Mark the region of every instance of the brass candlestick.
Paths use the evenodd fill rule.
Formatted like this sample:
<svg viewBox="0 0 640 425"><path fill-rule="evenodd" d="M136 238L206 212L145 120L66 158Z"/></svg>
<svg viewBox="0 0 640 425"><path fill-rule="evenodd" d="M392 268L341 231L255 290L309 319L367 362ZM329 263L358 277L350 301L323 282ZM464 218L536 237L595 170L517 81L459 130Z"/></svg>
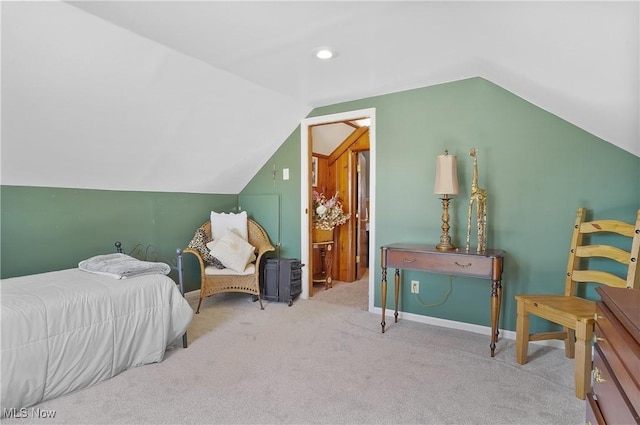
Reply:
<svg viewBox="0 0 640 425"><path fill-rule="evenodd" d="M437 250L444 251L451 251L457 249L451 242L451 238L448 232L450 228L449 223L449 215L448 208L450 200L447 194L444 194L443 198L439 198L442 200L443 213L442 214L442 234L440 237L440 243L436 247Z"/></svg>

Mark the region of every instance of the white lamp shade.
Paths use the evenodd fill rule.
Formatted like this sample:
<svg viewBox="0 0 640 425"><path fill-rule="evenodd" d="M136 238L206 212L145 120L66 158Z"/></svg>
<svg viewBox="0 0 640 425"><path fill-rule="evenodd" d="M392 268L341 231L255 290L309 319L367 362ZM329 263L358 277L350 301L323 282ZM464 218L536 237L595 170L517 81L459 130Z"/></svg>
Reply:
<svg viewBox="0 0 640 425"><path fill-rule="evenodd" d="M446 195L444 194L453 195L458 194L459 188L457 176L457 170L456 155L438 155L436 163L436 176L434 188L434 194Z"/></svg>

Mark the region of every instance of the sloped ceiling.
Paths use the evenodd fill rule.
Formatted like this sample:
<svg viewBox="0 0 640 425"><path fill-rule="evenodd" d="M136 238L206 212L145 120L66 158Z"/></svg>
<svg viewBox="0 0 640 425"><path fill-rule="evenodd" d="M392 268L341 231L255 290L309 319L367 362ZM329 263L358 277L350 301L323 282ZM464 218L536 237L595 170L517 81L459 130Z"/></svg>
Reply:
<svg viewBox="0 0 640 425"><path fill-rule="evenodd" d="M160 1L4 2L2 6L3 133L2 183L139 190L156 190L237 194L313 107L477 76L484 77L550 112L634 154L640 156L639 5L637 1L502 2L412 1L282 2ZM333 46L340 54L326 63L313 58L312 51L319 46ZM209 164L205 174L194 175L193 162ZM41 154L25 147L44 142ZM22 166L29 159L33 167Z"/></svg>

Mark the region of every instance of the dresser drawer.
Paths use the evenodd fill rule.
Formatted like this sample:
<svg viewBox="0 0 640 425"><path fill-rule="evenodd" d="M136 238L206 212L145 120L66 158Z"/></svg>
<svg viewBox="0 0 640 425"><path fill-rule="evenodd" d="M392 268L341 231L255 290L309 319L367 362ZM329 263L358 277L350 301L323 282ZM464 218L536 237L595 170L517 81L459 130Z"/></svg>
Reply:
<svg viewBox="0 0 640 425"><path fill-rule="evenodd" d="M599 408L597 401L593 393L587 393L586 414L586 425L606 425L606 423Z"/></svg>
<svg viewBox="0 0 640 425"><path fill-rule="evenodd" d="M624 392L636 412L640 412L640 347L620 323L612 312L604 304L599 302L596 306L597 317L595 329L595 334L598 346Z"/></svg>
<svg viewBox="0 0 640 425"><path fill-rule="evenodd" d="M390 250L387 256L387 267L402 269L433 270L435 272L447 274L448 273L464 276L492 278L493 262L492 258L479 255L468 255L437 253L426 253L397 250Z"/></svg>
<svg viewBox="0 0 640 425"><path fill-rule="evenodd" d="M595 349L593 365L593 371L594 377L592 389L593 394L597 397L598 405L606 423L613 424L638 424L638 419L633 408L624 393L598 345L596 345Z"/></svg>

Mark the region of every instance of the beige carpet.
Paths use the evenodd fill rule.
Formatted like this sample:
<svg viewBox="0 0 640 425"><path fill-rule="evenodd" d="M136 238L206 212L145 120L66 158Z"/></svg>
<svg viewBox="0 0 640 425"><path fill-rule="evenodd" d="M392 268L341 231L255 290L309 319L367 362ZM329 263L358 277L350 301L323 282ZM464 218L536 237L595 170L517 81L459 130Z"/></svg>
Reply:
<svg viewBox="0 0 640 425"><path fill-rule="evenodd" d="M318 283L314 284L314 293L310 300L320 301L352 307L364 310L368 310L368 291L369 289L368 276L367 272L360 280L352 282L333 281L333 286L326 290L324 284Z"/></svg>
<svg viewBox="0 0 640 425"><path fill-rule="evenodd" d="M310 300L297 299L291 308L284 303L266 302L263 312L246 294L224 294L204 299L200 314L195 316L189 330L190 348L169 350L163 362L135 368L87 389L40 404L35 408L55 411L55 417L47 419L29 418L3 420L10 424L319 424L584 424L585 404L573 396L572 362L564 358L562 350L532 346L532 361L523 367L516 364L513 341L500 341L501 349L494 359L487 354L486 336L431 326L405 320L389 325L385 334L380 333L379 316L361 309L320 300L338 294L337 286ZM189 293L188 298L193 307L197 304L197 293Z"/></svg>

